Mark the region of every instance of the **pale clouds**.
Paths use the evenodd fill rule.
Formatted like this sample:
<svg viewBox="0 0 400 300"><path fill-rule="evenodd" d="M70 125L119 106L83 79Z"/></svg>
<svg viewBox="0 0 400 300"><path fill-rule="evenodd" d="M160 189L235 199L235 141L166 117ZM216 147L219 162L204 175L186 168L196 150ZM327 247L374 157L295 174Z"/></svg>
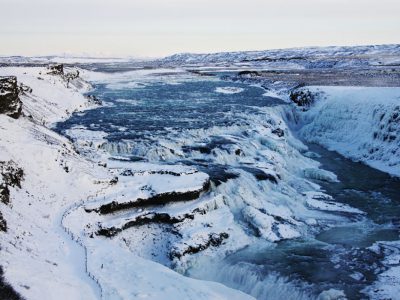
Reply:
<svg viewBox="0 0 400 300"><path fill-rule="evenodd" d="M396 0L223 0L148 0L144 1L120 0L109 1L101 0L0 0L2 11L0 22L1 54L41 54L71 52L103 53L114 55L134 55L147 56L164 55L176 52L207 52L237 50L249 50L314 45L373 44L390 43L399 43L400 23L400 2Z"/></svg>

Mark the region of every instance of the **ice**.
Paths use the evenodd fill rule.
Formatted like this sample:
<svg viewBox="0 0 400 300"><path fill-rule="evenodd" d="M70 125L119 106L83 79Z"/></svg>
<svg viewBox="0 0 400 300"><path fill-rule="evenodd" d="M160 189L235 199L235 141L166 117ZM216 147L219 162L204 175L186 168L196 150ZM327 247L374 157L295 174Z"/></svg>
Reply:
<svg viewBox="0 0 400 300"><path fill-rule="evenodd" d="M400 177L400 88L351 87L307 87L312 93L321 93L315 104L305 112L297 113L300 117L300 125L299 134L308 141L318 143L326 147L354 160L363 162L373 167Z"/></svg>
<svg viewBox="0 0 400 300"><path fill-rule="evenodd" d="M156 143L143 144L128 140L117 143L110 142L99 124L73 127L66 132L73 142L48 129L56 122L64 119L74 112L93 107L81 93L90 90L90 85L80 79L68 86L61 78L45 74L44 68L0 68L1 75L17 75L19 80L33 88L33 94L21 96L27 117L16 120L0 115L0 160L13 160L27 173L21 189L12 188L11 206L2 205L2 213L9 224L9 231L1 236L2 262L7 280L27 299L46 299L42 290L48 291L48 300L62 293L71 299L125 299L145 297L153 299L178 298L191 299L245 299L251 297L219 284L185 277L178 273L191 274L206 259L222 258L258 241L272 245L278 241L306 237L322 228L340 222L350 222L354 215L366 216L361 210L339 203L322 191L318 181L337 182L337 175L327 171L315 160L316 156L291 131L283 117L289 109L281 107L261 107L255 115L237 114L246 122L230 125L180 131L172 140L162 135ZM317 142L350 157L395 174L398 166L398 125L396 113L399 101L399 89L342 88L315 87L310 89L323 95L309 110L293 112L300 119L296 132L308 141ZM231 277L219 279L217 269L211 269L209 274L196 274L202 278L222 281L237 288L232 282L239 279L245 292L255 296L311 298L306 292L299 291L298 287L273 274L260 279L254 272L224 265ZM156 81L174 85L184 80L197 80L180 68L107 73L82 71L82 76L96 83L109 84L112 89L138 88L136 80L148 84ZM365 292L376 297L393 297L399 291L394 283L399 277L397 244L375 244L376 252L386 249L385 271L379 275L373 289ZM191 159L204 162L204 170L182 164L187 154L182 148L189 145L208 146L216 136L228 141L225 145L203 152L188 147ZM343 299L343 291L329 290L320 294L319 299ZM123 154L132 154L133 149L148 161L132 162ZM213 178L212 166L231 174L226 178ZM215 90L229 95L243 91L238 88L226 87ZM99 234L100 229L117 229L110 238ZM149 202L161 195L174 195L161 203ZM193 197L177 202L177 195L191 193ZM228 54L223 58L214 57L215 61L234 55L239 61L243 54ZM343 49L333 48L328 50L338 55ZM361 279L360 275L354 272L353 279ZM256 57L266 54L260 52L251 54ZM125 130L117 125L113 130Z"/></svg>
<svg viewBox="0 0 400 300"><path fill-rule="evenodd" d="M370 286L364 289L363 292L370 297L370 299L378 300L379 299L397 299L400 294L400 241L395 241L391 242L377 242L369 248L376 253L384 256L383 263L384 268L385 266L385 271L381 273L377 276L377 280Z"/></svg>
<svg viewBox="0 0 400 300"><path fill-rule="evenodd" d="M244 90L243 88L231 87L219 87L214 90L218 93L227 94L235 94L243 92Z"/></svg>
<svg viewBox="0 0 400 300"><path fill-rule="evenodd" d="M165 294L172 298L221 299L251 299L243 293L227 288L220 284L199 281L184 277L159 264L138 257L109 241L99 239L90 244L80 236L84 220L90 220L89 214L72 224L67 223L68 216L85 202L102 192L110 190L110 182L114 176L113 172L79 155L70 141L47 128L43 124L48 126L67 117L69 113L90 107L86 98L80 93L86 89L78 89L72 85L68 88L60 78L44 74L44 68L0 68L1 75L13 74L18 76L18 80L30 86L33 90L32 94L20 96L24 106L24 112L33 117L25 117L15 120L0 114L0 161L12 160L24 170L25 178L20 188L11 188L11 205L1 204L1 211L8 224L8 232L2 232L0 237L2 264L7 281L26 299L53 299L63 297L70 299L111 299L132 298L146 295L153 299L165 299ZM185 167L151 166L140 165L136 168L146 172L153 170L167 170L173 172L182 172L181 189L185 190L194 184L186 181L185 177L198 176L206 181L207 175ZM95 147L103 141L104 136L102 132L93 133L82 127L75 127L72 133L78 141L91 143ZM153 186L157 189L165 189L169 187L164 181L156 180ZM87 86L83 81L80 86Z"/></svg>

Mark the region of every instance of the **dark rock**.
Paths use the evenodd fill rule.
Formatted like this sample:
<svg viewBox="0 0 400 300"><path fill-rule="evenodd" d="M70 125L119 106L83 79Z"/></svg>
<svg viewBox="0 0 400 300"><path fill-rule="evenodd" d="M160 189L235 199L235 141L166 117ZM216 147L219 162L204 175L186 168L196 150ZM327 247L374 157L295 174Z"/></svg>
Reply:
<svg viewBox="0 0 400 300"><path fill-rule="evenodd" d="M24 173L23 169L19 168L15 162L11 161L5 162L1 162L0 160L0 174L2 175L4 183L9 186L21 188L21 183L24 178Z"/></svg>
<svg viewBox="0 0 400 300"><path fill-rule="evenodd" d="M240 71L238 74L238 76L247 77L258 77L262 75L259 72L255 71Z"/></svg>
<svg viewBox="0 0 400 300"><path fill-rule="evenodd" d="M5 162L0 162L0 201L5 204L9 204L10 200L10 192L9 187L16 187L21 188L21 182L24 178L24 174L23 169L19 168L13 161Z"/></svg>
<svg viewBox="0 0 400 300"><path fill-rule="evenodd" d="M0 114L5 114L13 118L17 119L21 115L22 107L22 103L19 97L19 89L17 83L17 78L14 76L10 76L6 77L0 77Z"/></svg>
<svg viewBox="0 0 400 300"><path fill-rule="evenodd" d="M262 181L267 180L271 182L276 184L278 183L278 179L273 175L265 172L262 170L257 168L247 167L242 167L243 170L247 172L252 174L257 180Z"/></svg>
<svg viewBox="0 0 400 300"><path fill-rule="evenodd" d="M7 223L2 214L0 210L0 231L6 232L7 230Z"/></svg>
<svg viewBox="0 0 400 300"><path fill-rule="evenodd" d="M241 149L236 149L235 151L235 155L240 156L244 153L243 152Z"/></svg>
<svg viewBox="0 0 400 300"><path fill-rule="evenodd" d="M315 97L310 91L306 90L293 90L292 92L291 90L290 97L291 101L293 102L297 105L303 107L307 107L311 106L314 102L315 101Z"/></svg>
<svg viewBox="0 0 400 300"><path fill-rule="evenodd" d="M119 177L115 177L110 180L110 184L113 185L117 184L119 179L117 178Z"/></svg>
<svg viewBox="0 0 400 300"><path fill-rule="evenodd" d="M284 136L284 132L281 128L277 128L273 130L272 129L272 133L278 136L278 137L282 137Z"/></svg>
<svg viewBox="0 0 400 300"><path fill-rule="evenodd" d="M139 216L134 219L129 221L118 228L114 227L106 228L99 227L101 228L97 231L97 235L100 235L108 237L112 237L116 235L120 232L127 229L135 226L139 226L152 223L169 224L175 224L183 221L187 219L193 219L195 215L191 214L187 214L177 217L173 217L166 213L160 213L150 212Z"/></svg>
<svg viewBox="0 0 400 300"><path fill-rule="evenodd" d="M49 71L48 74L53 75L64 75L64 65L62 64L53 64L48 66Z"/></svg>
<svg viewBox="0 0 400 300"><path fill-rule="evenodd" d="M204 250L212 246L216 247L222 244L225 239L229 238L229 234L224 232L219 234L215 233L209 234L209 238L206 242L202 244L190 245L184 250L173 249L170 253L170 258L172 261L175 257L176 258L178 259L187 254L194 254Z"/></svg>
<svg viewBox="0 0 400 300"><path fill-rule="evenodd" d="M187 201L196 199L200 197L201 193L209 189L210 183L209 179L204 183L202 188L197 190L184 192L170 192L157 194L148 198L144 199L140 198L135 199L131 202L119 203L115 201L100 206L100 208L95 210L101 214L108 214L120 210L146 206L157 205L162 205L170 202L183 201ZM91 212L93 210L86 210L87 212Z"/></svg>
<svg viewBox="0 0 400 300"><path fill-rule="evenodd" d="M0 299L15 300L19 300L23 299L22 296L17 293L9 283L7 283L4 277L4 273L2 268L0 265Z"/></svg>
<svg viewBox="0 0 400 300"><path fill-rule="evenodd" d="M89 101L89 103L92 103L98 105L102 105L102 101L97 97L94 95L86 95L86 97Z"/></svg>
<svg viewBox="0 0 400 300"><path fill-rule="evenodd" d="M9 186L3 183L1 184L0 185L0 202L1 202L7 205L10 201L10 192L8 187Z"/></svg>

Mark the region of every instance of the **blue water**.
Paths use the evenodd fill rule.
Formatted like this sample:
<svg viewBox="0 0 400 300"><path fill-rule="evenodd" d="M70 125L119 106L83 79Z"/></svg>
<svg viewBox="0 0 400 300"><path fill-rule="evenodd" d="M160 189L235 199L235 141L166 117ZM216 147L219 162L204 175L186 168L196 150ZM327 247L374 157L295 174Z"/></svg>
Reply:
<svg viewBox="0 0 400 300"><path fill-rule="evenodd" d="M89 111L83 115L75 114L65 122L58 124L57 129L63 131L78 124L97 130L106 131L109 135L107 140L114 141L125 139L136 140L157 140L157 136L162 136L170 134L176 134L184 130L191 129L208 128L214 126L226 126L245 123L244 114L250 115L259 113L258 107L284 104L280 99L262 96L265 91L258 87L251 87L238 83L233 84L215 80L193 80L182 81L178 84L167 84L162 82L154 81L139 88L112 89L106 84L96 84L93 94L112 105ZM233 94L215 93L216 87L233 86L245 89L242 93ZM125 131L116 131L116 127L125 127Z"/></svg>
<svg viewBox="0 0 400 300"><path fill-rule="evenodd" d="M77 125L107 133L109 143L118 147L108 147L112 154L138 160L154 160L169 163L179 162L195 166L210 175L216 185L239 176L235 170L239 168L259 178L263 176L258 169L243 165L224 165L217 162L213 150L218 149L232 151L240 139L242 145L251 142L252 136L248 134L254 125L255 120L262 120L264 107L286 105L280 99L264 96L264 89L239 83L224 82L216 78L173 74L160 76L152 74L151 78L131 79L138 82L133 87L128 79L119 88L106 82L95 83L95 90L91 93L103 100L107 105L82 113L74 114L70 119L57 125L57 130L63 133ZM373 169L346 159L337 154L310 144L312 150L321 155L320 161L325 169L335 172L340 179L339 183L316 182L337 200L367 212L367 217L357 223L334 227L308 238L282 242L273 247L261 243L232 254L219 262L187 271L190 276L218 281L251 294L260 299L311 299L320 292L333 287L345 291L349 299L359 299L363 295L359 292L376 278L375 270L379 265L380 258L366 248L378 240L399 240L400 210L400 181ZM243 130L227 136L222 131L211 131L214 127L222 129L234 125L242 126ZM216 93L216 88L231 87L244 89L241 93L231 94ZM363 273L364 279L360 281L349 277L356 272ZM203 155L201 160L198 154Z"/></svg>

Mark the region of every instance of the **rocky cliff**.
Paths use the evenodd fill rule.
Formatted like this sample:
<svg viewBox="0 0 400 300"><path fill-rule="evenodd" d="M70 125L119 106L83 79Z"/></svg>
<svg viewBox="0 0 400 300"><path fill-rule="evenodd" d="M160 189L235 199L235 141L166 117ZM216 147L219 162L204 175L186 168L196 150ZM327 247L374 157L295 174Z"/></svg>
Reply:
<svg viewBox="0 0 400 300"><path fill-rule="evenodd" d="M17 83L17 78L14 76L10 76L6 77L0 77L0 114L5 114L11 117L16 119L21 115L22 107L22 103L19 97L19 89Z"/></svg>

